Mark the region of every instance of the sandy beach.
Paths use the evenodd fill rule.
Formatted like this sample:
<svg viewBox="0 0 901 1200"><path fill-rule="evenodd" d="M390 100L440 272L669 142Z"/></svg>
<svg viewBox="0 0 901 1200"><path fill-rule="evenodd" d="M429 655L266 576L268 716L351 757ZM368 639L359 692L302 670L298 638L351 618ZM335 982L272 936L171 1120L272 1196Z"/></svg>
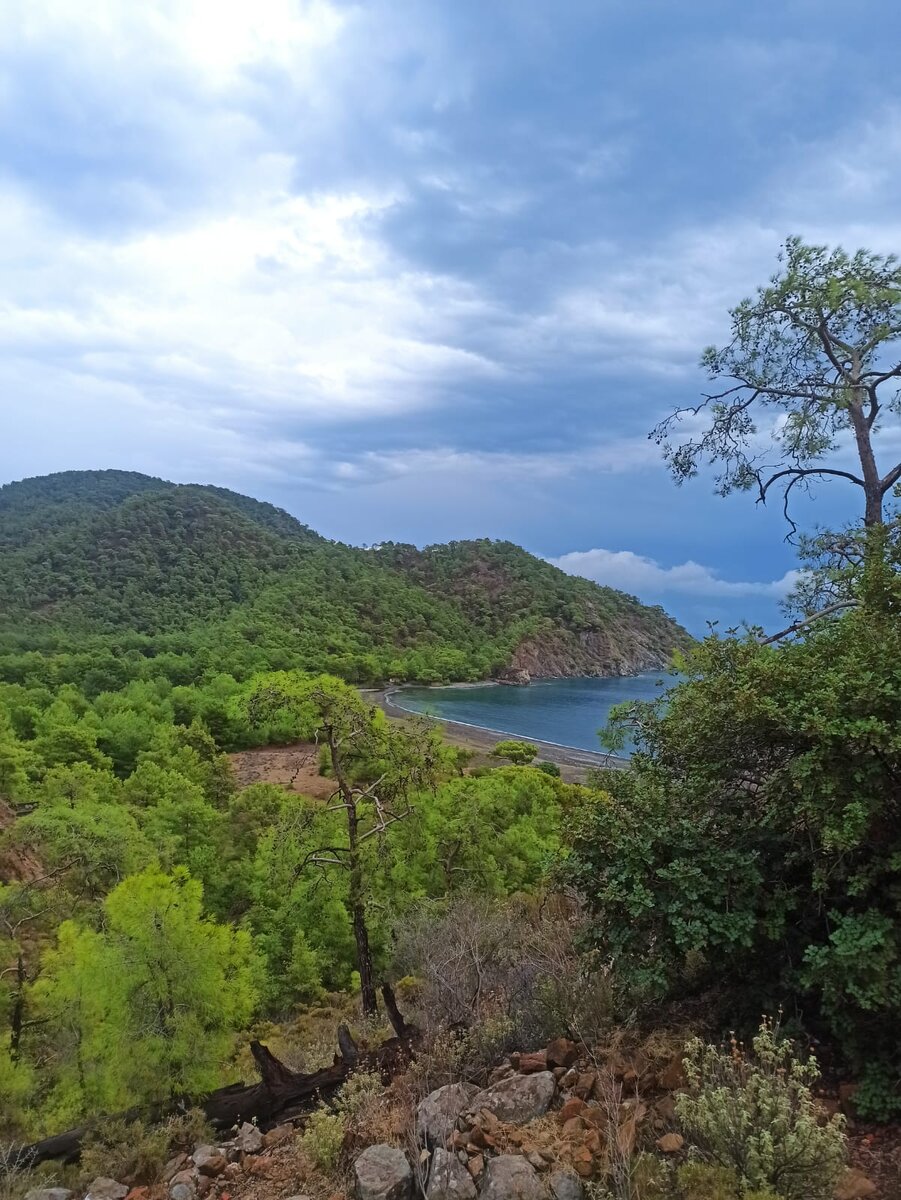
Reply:
<svg viewBox="0 0 901 1200"><path fill-rule="evenodd" d="M570 782L583 782L589 770L601 767L623 769L628 766L628 760L603 753L559 745L502 731L427 716L423 719L439 723L448 742L471 750L494 766L499 761L490 757L490 753L497 741L510 737L526 741L538 747L540 760L553 762L560 767L562 777ZM408 720L421 716L401 707L393 699L399 688L361 690L361 694L369 701L378 705L393 719Z"/></svg>

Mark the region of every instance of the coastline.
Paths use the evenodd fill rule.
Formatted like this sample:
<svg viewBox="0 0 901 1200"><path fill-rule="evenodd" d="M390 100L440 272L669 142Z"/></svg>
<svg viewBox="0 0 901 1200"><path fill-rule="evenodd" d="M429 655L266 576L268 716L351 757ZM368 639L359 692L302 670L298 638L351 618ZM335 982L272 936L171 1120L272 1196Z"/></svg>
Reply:
<svg viewBox="0 0 901 1200"><path fill-rule="evenodd" d="M452 744L469 749L497 766L498 760L489 757L496 741L508 738L527 741L538 747L540 759L557 764L561 769L561 776L569 782L583 782L589 769L626 769L630 760L599 751L595 752L575 747L571 747L506 731L441 718L407 709L392 698L404 689L398 686L379 689L361 689L361 693L394 719L407 720L416 717L428 720L440 725L447 740ZM485 686L480 684L463 684L459 687Z"/></svg>

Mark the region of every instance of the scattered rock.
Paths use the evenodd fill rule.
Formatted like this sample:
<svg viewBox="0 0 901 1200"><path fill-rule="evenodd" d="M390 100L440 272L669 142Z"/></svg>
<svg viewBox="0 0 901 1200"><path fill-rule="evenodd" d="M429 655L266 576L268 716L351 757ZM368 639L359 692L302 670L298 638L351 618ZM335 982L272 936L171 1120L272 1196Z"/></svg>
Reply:
<svg viewBox="0 0 901 1200"><path fill-rule="evenodd" d="M288 1197L287 1200L311 1200L311 1197L305 1194L299 1194L294 1196Z"/></svg>
<svg viewBox="0 0 901 1200"><path fill-rule="evenodd" d="M579 1056L579 1049L576 1043L566 1038L561 1037L556 1039L549 1044L546 1050L547 1065L551 1067L569 1068L575 1064Z"/></svg>
<svg viewBox="0 0 901 1200"><path fill-rule="evenodd" d="M412 1194L413 1174L404 1152L398 1148L383 1144L369 1146L359 1157L354 1164L357 1200L409 1200Z"/></svg>
<svg viewBox="0 0 901 1200"><path fill-rule="evenodd" d="M489 1161L485 1170L485 1178L481 1191L481 1200L547 1200L546 1192L538 1175L532 1166L521 1155L502 1155Z"/></svg>
<svg viewBox="0 0 901 1200"><path fill-rule="evenodd" d="M196 1174L193 1169L189 1168L177 1172L172 1178L169 1185L169 1192L170 1200L194 1200L196 1193Z"/></svg>
<svg viewBox="0 0 901 1200"><path fill-rule="evenodd" d="M524 1154L526 1159L536 1171L543 1171L547 1169L547 1162L537 1150L531 1150Z"/></svg>
<svg viewBox="0 0 901 1200"><path fill-rule="evenodd" d="M48 1187L46 1188L38 1188L32 1189L26 1193L25 1200L71 1200L74 1194L71 1190L61 1187Z"/></svg>
<svg viewBox="0 0 901 1200"><path fill-rule="evenodd" d="M223 1172L227 1164L227 1160L219 1147L210 1145L201 1145L196 1147L191 1157L194 1164L204 1176L215 1177Z"/></svg>
<svg viewBox="0 0 901 1200"><path fill-rule="evenodd" d="M560 1081L560 1085L565 1091L570 1089L577 1083L579 1076L579 1072L574 1068L569 1068Z"/></svg>
<svg viewBox="0 0 901 1200"><path fill-rule="evenodd" d="M877 1185L859 1170L851 1168L847 1170L839 1182L835 1190L835 1200L861 1200L874 1194L877 1190Z"/></svg>
<svg viewBox="0 0 901 1200"><path fill-rule="evenodd" d="M557 1169L550 1175L548 1181L551 1192L556 1200L583 1200L584 1194L584 1188L578 1175L573 1171L566 1169Z"/></svg>
<svg viewBox="0 0 901 1200"><path fill-rule="evenodd" d="M480 1154L476 1154L468 1160L467 1167L469 1173L473 1179L478 1179L481 1175L484 1169L484 1157Z"/></svg>
<svg viewBox="0 0 901 1200"><path fill-rule="evenodd" d="M185 1165L188 1161L188 1156L184 1153L179 1153L169 1160L165 1165L162 1172L162 1178L166 1183L170 1182L173 1178Z"/></svg>
<svg viewBox="0 0 901 1200"><path fill-rule="evenodd" d="M556 1082L552 1073L546 1071L528 1075L517 1075L501 1081L492 1087L478 1093L471 1101L468 1111L475 1112L483 1108L495 1115L499 1120L516 1124L524 1124L546 1112L555 1094Z"/></svg>
<svg viewBox="0 0 901 1200"><path fill-rule="evenodd" d="M478 1088L466 1083L455 1083L444 1086L429 1094L418 1106L416 1117L416 1130L419 1140L428 1144L444 1146L448 1137L452 1134L459 1116L478 1092Z"/></svg>
<svg viewBox="0 0 901 1200"><path fill-rule="evenodd" d="M674 1132L670 1132L657 1139L656 1145L661 1152L668 1154L677 1153L682 1150L684 1143L684 1138L679 1134Z"/></svg>
<svg viewBox="0 0 901 1200"><path fill-rule="evenodd" d="M663 1090L674 1091L686 1086L687 1081L682 1063L682 1056L677 1056L657 1074L657 1086Z"/></svg>
<svg viewBox="0 0 901 1200"><path fill-rule="evenodd" d="M559 1117L560 1121L564 1123L571 1118L579 1116L587 1109L586 1101L574 1096L568 1099L563 1105L560 1111Z"/></svg>
<svg viewBox="0 0 901 1200"><path fill-rule="evenodd" d="M124 1200L129 1191L128 1186L107 1177L97 1177L90 1185L85 1200Z"/></svg>
<svg viewBox="0 0 901 1200"><path fill-rule="evenodd" d="M513 1064L522 1074L528 1074L547 1071L548 1065L546 1051L542 1050L537 1052L518 1055L513 1058Z"/></svg>
<svg viewBox="0 0 901 1200"><path fill-rule="evenodd" d="M261 1132L256 1126L245 1122L238 1130L235 1140L238 1149L245 1154L256 1154L263 1148L263 1136Z"/></svg>
<svg viewBox="0 0 901 1200"><path fill-rule="evenodd" d="M490 1071L488 1078L488 1082L489 1086L503 1079L508 1077L514 1073L514 1068L510 1062L504 1062Z"/></svg>
<svg viewBox="0 0 901 1200"><path fill-rule="evenodd" d="M433 1153L428 1182L425 1192L426 1200L475 1200L477 1193L475 1185L469 1171L458 1160L456 1156L439 1147Z"/></svg>
<svg viewBox="0 0 901 1200"><path fill-rule="evenodd" d="M294 1127L290 1124L282 1124L270 1130L263 1135L263 1146L267 1149L280 1144L288 1140L294 1133Z"/></svg>

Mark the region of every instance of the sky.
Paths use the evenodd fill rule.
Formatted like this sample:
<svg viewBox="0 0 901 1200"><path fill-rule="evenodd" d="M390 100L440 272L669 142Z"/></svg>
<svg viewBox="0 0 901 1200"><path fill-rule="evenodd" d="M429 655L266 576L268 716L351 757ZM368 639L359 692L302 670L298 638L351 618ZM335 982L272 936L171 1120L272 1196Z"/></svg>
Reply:
<svg viewBox="0 0 901 1200"><path fill-rule="evenodd" d="M647 431L671 409L698 401L707 383L697 364L702 347L728 336L728 309L769 278L786 235L886 252L901 249L901 80L897 68L901 10L890 0L857 0L853 13L832 0L452 0L89 0L3 0L0 20L0 482L66 469L114 467L232 488L281 505L327 536L355 543L506 537L570 570L662 604L699 633L707 621L781 623L778 607L797 563L780 514L745 495L718 499L708 477L675 488ZM852 500L839 486L821 488L797 512L805 526L843 519Z"/></svg>

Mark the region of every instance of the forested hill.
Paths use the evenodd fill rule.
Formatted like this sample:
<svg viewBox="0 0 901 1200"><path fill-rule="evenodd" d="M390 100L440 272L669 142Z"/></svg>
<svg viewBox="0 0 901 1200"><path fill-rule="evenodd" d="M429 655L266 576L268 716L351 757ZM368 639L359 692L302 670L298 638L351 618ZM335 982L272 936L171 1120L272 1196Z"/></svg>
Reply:
<svg viewBox="0 0 901 1200"><path fill-rule="evenodd" d="M149 658L170 678L218 670L241 676L260 670L287 667L329 670L359 683L386 679L441 680L486 678L514 665L542 675L622 673L661 666L689 637L662 609L644 606L631 596L567 575L509 542L473 541L425 548L389 543L368 551L327 541L278 508L217 487L174 484L130 471L65 472L0 487L0 649L3 678L14 679L34 674L36 651L56 661L55 672L79 681L84 673L71 658L96 674L100 659L107 663L108 684L146 672Z"/></svg>

